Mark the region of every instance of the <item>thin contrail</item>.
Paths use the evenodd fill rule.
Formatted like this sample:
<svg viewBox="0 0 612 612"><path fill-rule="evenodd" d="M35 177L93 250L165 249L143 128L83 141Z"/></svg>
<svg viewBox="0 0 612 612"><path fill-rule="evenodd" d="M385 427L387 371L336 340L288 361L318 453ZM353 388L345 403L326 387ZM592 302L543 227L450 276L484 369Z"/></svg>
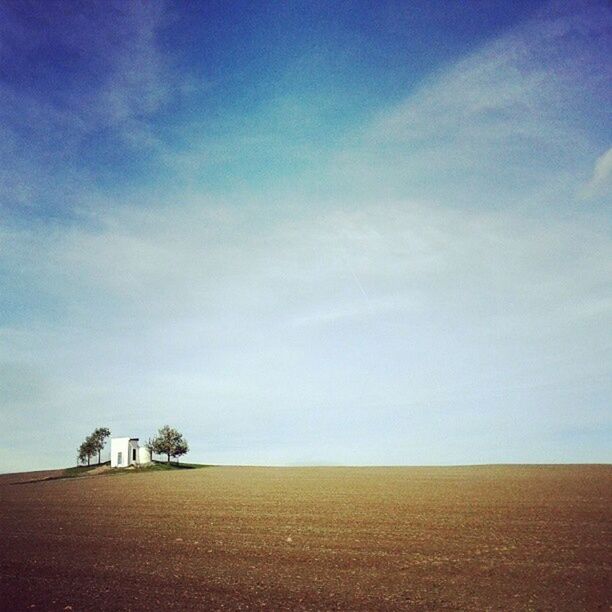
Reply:
<svg viewBox="0 0 612 612"><path fill-rule="evenodd" d="M347 264L352 275L358 287L368 303L369 305L369 297L364 288L362 284L348 261L347 260Z"/></svg>
<svg viewBox="0 0 612 612"><path fill-rule="evenodd" d="M362 284L350 263L349 259L344 252L344 250L341 246L341 255L357 286L364 297L369 308L371 308L370 299Z"/></svg>

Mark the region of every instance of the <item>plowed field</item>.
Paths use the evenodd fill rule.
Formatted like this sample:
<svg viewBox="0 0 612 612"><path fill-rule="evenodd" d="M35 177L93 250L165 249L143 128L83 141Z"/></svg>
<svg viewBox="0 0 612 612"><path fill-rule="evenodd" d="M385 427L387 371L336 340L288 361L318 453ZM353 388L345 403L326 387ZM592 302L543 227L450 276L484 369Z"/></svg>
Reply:
<svg viewBox="0 0 612 612"><path fill-rule="evenodd" d="M612 466L486 466L457 468L270 468L220 467L29 482L37 474L0 476L0 609L109 610L240 610L266 608L274 610L456 610L608 610L611 603Z"/></svg>

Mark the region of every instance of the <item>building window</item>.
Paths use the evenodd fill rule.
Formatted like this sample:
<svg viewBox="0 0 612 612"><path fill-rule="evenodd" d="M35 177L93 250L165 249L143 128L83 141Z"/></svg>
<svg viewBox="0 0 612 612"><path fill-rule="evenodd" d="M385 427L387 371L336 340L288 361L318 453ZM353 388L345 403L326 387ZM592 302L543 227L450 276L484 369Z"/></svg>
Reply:
<svg viewBox="0 0 612 612"><path fill-rule="evenodd" d="M118 465L122 465L123 460L122 457L123 453L122 452L118 452L117 457L117 463Z"/></svg>

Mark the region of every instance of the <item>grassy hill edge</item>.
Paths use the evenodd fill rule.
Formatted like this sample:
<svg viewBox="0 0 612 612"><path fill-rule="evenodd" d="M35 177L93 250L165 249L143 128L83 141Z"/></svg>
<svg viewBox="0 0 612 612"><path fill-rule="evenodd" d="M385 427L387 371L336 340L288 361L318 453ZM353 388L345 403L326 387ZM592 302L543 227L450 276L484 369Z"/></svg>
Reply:
<svg viewBox="0 0 612 612"><path fill-rule="evenodd" d="M36 477L36 472L31 472L33 478L14 482L11 484L22 484L79 478L105 476L114 476L139 473L145 473L163 471L173 471L189 469L201 469L209 466L204 464L186 463L182 463L178 464L174 462L170 463L159 461L155 461L150 464L139 466L132 466L124 468L110 468L110 461L93 464L89 466L78 466L57 470L53 470L50 475L48 471L43 471L39 477ZM13 476L17 476L21 474L13 474ZM22 476L28 473L21 473ZM12 476L8 474L6 476Z"/></svg>

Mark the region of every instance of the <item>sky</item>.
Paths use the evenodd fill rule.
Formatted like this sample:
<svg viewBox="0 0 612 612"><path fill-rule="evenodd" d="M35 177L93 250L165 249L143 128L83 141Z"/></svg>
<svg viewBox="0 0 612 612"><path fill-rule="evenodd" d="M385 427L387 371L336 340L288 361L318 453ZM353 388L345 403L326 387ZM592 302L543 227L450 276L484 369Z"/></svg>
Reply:
<svg viewBox="0 0 612 612"><path fill-rule="evenodd" d="M496 463L610 462L612 458L612 10L606 2L290 2L90 2L0 1L0 472L73 465L78 445L95 427L108 426L114 435L147 438L168 422L189 440L192 462L270 465L442 465Z"/></svg>

